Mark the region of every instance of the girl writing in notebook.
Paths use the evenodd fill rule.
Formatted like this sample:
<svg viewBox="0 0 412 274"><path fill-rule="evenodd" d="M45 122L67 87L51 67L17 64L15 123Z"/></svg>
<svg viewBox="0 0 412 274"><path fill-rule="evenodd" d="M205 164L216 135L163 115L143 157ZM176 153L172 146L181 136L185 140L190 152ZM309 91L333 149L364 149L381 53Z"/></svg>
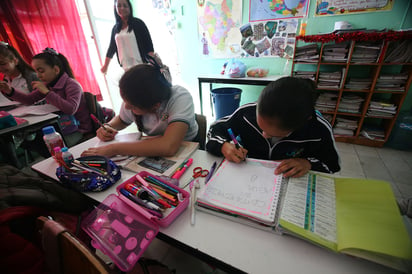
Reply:
<svg viewBox="0 0 412 274"><path fill-rule="evenodd" d="M208 141L206 145L206 150L218 156L224 156L227 160L239 163L244 160L246 156L259 159L282 161L276 169L275 174L282 174L286 177L297 177L302 176L310 170L331 173L340 171L339 158L335 144L331 126L327 120L318 112L314 108L316 90L313 82L309 80L290 77L284 77L269 84L262 91L257 102L244 105L240 107L231 115L221 118L212 125L208 133ZM233 134L240 136L242 148L231 143L232 139L227 129L232 129Z"/></svg>
<svg viewBox="0 0 412 274"><path fill-rule="evenodd" d="M0 85L0 90L8 97L27 105L33 104L42 100L57 107L62 113L72 116L78 126L75 131L69 132L62 131L68 144L65 145L70 146L80 141L83 135L92 131L92 123L86 103L81 85L75 80L72 70L65 56L50 48L46 48L43 52L36 55L32 58L32 65L35 70L40 81L32 81L33 92L26 94L20 90L13 88L9 88Z"/></svg>
<svg viewBox="0 0 412 274"><path fill-rule="evenodd" d="M156 62L152 64L140 64L126 71L119 81L120 94L123 100L119 115L97 130L97 137L104 141L109 141L114 139L118 131L125 128L135 122L139 131L149 136L154 137L132 142L121 142L110 144L103 146L90 148L82 153L82 156L93 155L102 155L106 156L121 155L152 156L162 156L167 157L175 155L179 148L183 140L189 141L194 140L198 133L198 126L195 119L193 100L190 93L181 86L171 86L162 73Z"/></svg>

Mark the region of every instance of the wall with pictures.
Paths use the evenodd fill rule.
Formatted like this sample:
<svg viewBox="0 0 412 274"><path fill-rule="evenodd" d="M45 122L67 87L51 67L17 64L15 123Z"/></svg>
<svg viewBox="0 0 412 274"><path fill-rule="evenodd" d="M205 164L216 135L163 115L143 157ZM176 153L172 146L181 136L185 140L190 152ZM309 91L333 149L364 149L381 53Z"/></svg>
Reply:
<svg viewBox="0 0 412 274"><path fill-rule="evenodd" d="M223 64L229 59L221 58L214 58L208 57L202 54L201 41L201 37L198 32L197 10L198 0L172 0L172 13L175 17L176 29L174 34L177 47L179 64L182 78L185 85L192 93L195 101L196 111L200 112L198 93L198 86L197 77L201 75L212 75L221 73ZM332 32L336 21L347 21L351 24L353 28L362 28L382 30L386 28L395 30L412 28L412 5L409 0L395 0L391 11L380 11L363 13L325 16L315 16L316 6L316 0L311 0L308 11L306 35L326 33ZM269 69L269 74L285 74L290 75L291 65L286 59L275 57L248 57L244 58L239 58L247 67L260 66L265 67ZM241 104L256 100L262 88L253 86L239 86L243 91L242 93ZM249 0L243 0L242 7L242 24L247 24L249 21ZM410 90L402 109L411 109L412 105L412 92ZM136 8L136 15L139 16L139 12L143 12Z"/></svg>

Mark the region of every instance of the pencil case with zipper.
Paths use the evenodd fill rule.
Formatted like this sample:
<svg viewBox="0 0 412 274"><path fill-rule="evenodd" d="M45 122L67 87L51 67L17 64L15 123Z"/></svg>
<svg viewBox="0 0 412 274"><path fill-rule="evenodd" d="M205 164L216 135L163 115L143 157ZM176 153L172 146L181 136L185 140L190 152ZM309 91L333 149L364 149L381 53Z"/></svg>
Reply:
<svg viewBox="0 0 412 274"><path fill-rule="evenodd" d="M85 156L74 159L78 162L86 164L82 167L78 168L69 165L65 166L59 166L56 170L56 175L63 186L82 192L97 192L105 190L116 183L121 177L121 173L120 169L113 161L106 157L102 156ZM93 166L89 166L85 163L99 163L99 169Z"/></svg>
<svg viewBox="0 0 412 274"><path fill-rule="evenodd" d="M92 239L92 245L111 258L116 265L123 271L130 271L158 233L160 227L167 227L187 208L190 200L190 193L164 180L160 177L145 171L142 171L124 182L116 187L117 194L111 194L86 217L82 223L82 228ZM174 189L179 197L176 204L163 210L160 217L158 212L138 204L131 199L122 194L123 190L127 188L126 186L134 185L139 186L138 180L136 175L139 175L141 179L150 176L164 184L166 188Z"/></svg>

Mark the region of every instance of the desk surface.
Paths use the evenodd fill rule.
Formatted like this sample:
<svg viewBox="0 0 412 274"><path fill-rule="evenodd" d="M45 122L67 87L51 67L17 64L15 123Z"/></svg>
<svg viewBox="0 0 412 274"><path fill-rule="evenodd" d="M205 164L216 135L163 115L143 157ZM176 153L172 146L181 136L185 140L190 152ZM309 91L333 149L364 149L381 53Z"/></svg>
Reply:
<svg viewBox="0 0 412 274"><path fill-rule="evenodd" d="M248 273L335 273L392 273L396 271L368 261L335 253L297 238L285 235L278 235L241 224L203 212L196 211L196 222L194 226L190 225L190 211L188 207L169 227L160 229L161 233L174 240L180 245L209 256ZM222 160L204 151L199 150L193 154L194 163L185 173L181 179L181 184L187 181L191 176L193 167L199 166L209 169L213 162ZM51 157L32 166L34 170L53 179L57 180L55 173L57 165ZM70 149L74 156L78 157L82 151L98 142L95 137ZM105 191L85 194L101 203L109 194L115 193L115 185ZM118 184L136 174L123 170L122 177Z"/></svg>
<svg viewBox="0 0 412 274"><path fill-rule="evenodd" d="M50 114L40 115L30 115L22 117L24 119L28 121L28 123L23 124L12 127L5 128L0 130L0 135L17 131L21 130L21 129L42 123L48 123L52 121L57 121L57 120L59 116L58 115L53 113L48 113Z"/></svg>

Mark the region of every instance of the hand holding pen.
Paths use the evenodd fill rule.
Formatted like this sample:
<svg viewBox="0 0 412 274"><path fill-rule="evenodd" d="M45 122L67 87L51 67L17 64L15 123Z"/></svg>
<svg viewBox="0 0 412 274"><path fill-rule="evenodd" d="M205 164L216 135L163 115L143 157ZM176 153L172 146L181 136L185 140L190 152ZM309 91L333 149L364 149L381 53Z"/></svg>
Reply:
<svg viewBox="0 0 412 274"><path fill-rule="evenodd" d="M249 151L241 146L241 145L237 140L233 133L232 129L230 128L229 127L228 132L228 133L232 140L233 144L228 142L225 142L222 146L221 151L225 158L230 161L237 163L239 163L245 160L248 152Z"/></svg>
<svg viewBox="0 0 412 274"><path fill-rule="evenodd" d="M90 114L90 116L100 127L101 128L97 129L96 134L99 139L103 141L109 141L113 140L118 132L117 130L111 127L109 126L111 125L100 123L102 122L98 120L97 117L92 114Z"/></svg>

